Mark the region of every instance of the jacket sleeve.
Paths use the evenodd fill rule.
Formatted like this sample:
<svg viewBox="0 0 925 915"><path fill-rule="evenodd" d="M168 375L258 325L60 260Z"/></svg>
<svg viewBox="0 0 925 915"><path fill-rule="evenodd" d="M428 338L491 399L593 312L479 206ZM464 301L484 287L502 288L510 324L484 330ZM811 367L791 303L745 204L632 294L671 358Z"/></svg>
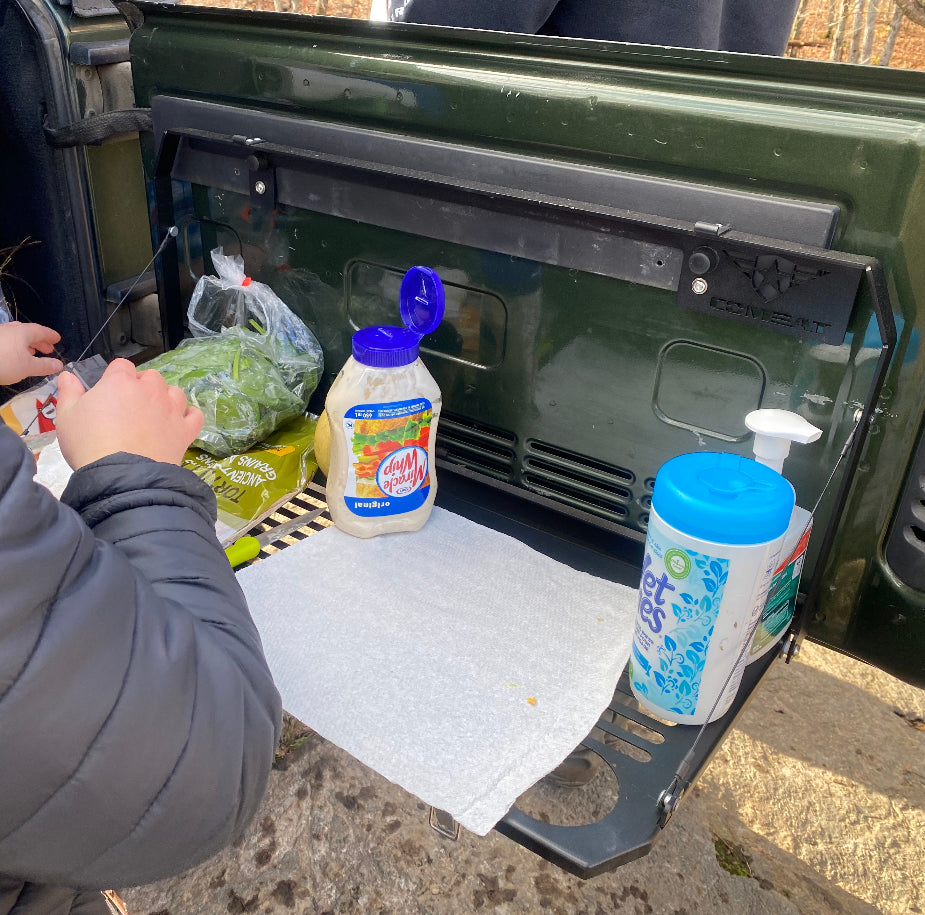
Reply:
<svg viewBox="0 0 925 915"><path fill-rule="evenodd" d="M281 704L242 594L214 533L215 501L209 488L185 469L126 454L111 456L75 472L60 503L33 480L34 460L9 429L0 426L0 872L26 880L83 887L125 886L157 880L202 862L234 839L254 814L265 789L280 728Z"/></svg>

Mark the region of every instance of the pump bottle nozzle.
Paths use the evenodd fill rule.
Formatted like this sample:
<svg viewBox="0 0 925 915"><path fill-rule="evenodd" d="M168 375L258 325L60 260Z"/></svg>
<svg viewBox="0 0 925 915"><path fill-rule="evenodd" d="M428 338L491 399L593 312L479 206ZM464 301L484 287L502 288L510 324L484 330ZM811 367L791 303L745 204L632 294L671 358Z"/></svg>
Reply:
<svg viewBox="0 0 925 915"><path fill-rule="evenodd" d="M784 461L789 453L792 442L807 444L815 441L820 438L822 431L797 414L789 411L777 409L759 409L748 414L745 419L746 427L755 434L753 449L756 461L765 465L781 473Z"/></svg>

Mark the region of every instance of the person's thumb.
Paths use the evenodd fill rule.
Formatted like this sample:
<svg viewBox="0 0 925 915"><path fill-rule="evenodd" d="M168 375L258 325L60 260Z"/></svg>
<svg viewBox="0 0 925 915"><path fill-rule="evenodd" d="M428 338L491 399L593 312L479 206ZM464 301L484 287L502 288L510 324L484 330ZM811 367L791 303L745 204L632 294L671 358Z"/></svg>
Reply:
<svg viewBox="0 0 925 915"><path fill-rule="evenodd" d="M33 376L47 375L51 375L59 373L63 370L63 364L60 359L55 357L39 356L34 356L31 361L30 370Z"/></svg>
<svg viewBox="0 0 925 915"><path fill-rule="evenodd" d="M79 379L69 372L64 371L57 378L58 389L57 400L57 409L58 413L66 413L69 408L85 393L85 388Z"/></svg>

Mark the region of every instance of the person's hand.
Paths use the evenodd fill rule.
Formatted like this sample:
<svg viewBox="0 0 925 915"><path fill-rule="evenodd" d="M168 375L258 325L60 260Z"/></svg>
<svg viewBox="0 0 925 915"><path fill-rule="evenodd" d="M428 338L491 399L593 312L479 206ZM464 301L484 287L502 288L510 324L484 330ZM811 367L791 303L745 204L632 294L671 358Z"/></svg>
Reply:
<svg viewBox="0 0 925 915"><path fill-rule="evenodd" d="M188 405L186 395L180 388L168 385L155 369L138 372L130 360L116 359L107 368L99 382L87 392L76 377L66 371L59 376L56 424L58 441L64 458L74 470L108 455L124 452L179 465L186 450L199 433L204 422L200 409Z"/></svg>
<svg viewBox="0 0 925 915"><path fill-rule="evenodd" d="M36 355L36 353L48 354L53 352L54 346L61 339L59 333L47 327L37 324L14 321L0 324L0 384L6 385L15 384L29 377L56 374L64 368L62 362L57 358Z"/></svg>

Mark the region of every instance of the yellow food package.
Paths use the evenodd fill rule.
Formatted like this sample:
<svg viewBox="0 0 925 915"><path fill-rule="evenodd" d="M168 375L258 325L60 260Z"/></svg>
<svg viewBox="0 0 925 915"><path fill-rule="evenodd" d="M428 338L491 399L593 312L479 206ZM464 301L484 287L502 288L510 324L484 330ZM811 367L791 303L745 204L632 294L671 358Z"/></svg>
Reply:
<svg viewBox="0 0 925 915"><path fill-rule="evenodd" d="M216 496L218 507L216 533L223 546L227 546L301 491L308 485L317 467L314 455L316 419L299 416L244 452L220 459L201 449L191 449L186 452L182 465L209 484Z"/></svg>

